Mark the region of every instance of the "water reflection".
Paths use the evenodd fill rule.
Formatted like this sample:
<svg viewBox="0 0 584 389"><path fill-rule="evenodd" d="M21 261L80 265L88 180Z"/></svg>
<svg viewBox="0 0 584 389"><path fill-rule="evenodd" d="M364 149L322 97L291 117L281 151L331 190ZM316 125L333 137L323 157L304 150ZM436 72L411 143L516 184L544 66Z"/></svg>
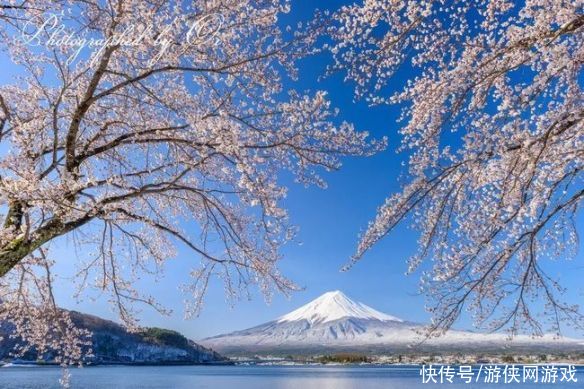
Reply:
<svg viewBox="0 0 584 389"><path fill-rule="evenodd" d="M534 388L555 389L580 388L584 380L584 371L580 367L577 374L579 382L575 384L543 384L489 385L478 383L467 385L463 383L449 384L422 384L418 367L290 367L228 366L132 367L120 366L118 367L96 367L72 370L72 388L87 389L101 388L116 389L189 389L198 388L221 389L348 389L398 389L447 388L462 389L489 388L501 386L508 388ZM60 372L58 368L40 367L16 367L14 368L0 368L0 389L31 389L60 388L58 382Z"/></svg>

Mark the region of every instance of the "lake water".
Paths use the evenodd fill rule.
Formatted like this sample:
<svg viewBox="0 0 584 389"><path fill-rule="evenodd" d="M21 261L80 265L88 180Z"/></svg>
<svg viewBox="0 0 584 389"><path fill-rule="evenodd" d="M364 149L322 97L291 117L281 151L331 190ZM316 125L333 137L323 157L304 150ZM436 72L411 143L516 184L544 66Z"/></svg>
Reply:
<svg viewBox="0 0 584 389"><path fill-rule="evenodd" d="M509 384L492 384L476 383L466 384L455 378L455 383L435 384L423 384L419 367L391 366L387 367L369 366L170 366L163 367L159 366L130 367L126 366L102 366L79 369L72 369L72 388L87 389L99 388L116 389L189 389L195 388L224 389L357 389L394 389L449 388L490 388L499 386L509 388L552 388L559 389L584 387L584 367L578 367L576 374L577 383L535 384L531 383ZM59 388L60 369L52 367L11 367L0 369L0 388L13 388L32 389Z"/></svg>

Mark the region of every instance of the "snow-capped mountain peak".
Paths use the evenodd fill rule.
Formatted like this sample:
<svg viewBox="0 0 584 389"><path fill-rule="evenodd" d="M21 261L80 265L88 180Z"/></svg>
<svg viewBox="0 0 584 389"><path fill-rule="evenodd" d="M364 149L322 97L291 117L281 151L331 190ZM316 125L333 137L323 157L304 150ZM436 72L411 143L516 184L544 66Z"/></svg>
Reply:
<svg viewBox="0 0 584 389"><path fill-rule="evenodd" d="M339 290L325 293L311 302L275 320L279 323L305 320L312 324L317 323L325 323L348 317L353 318L384 321L404 322L401 319L378 311L362 303L353 301Z"/></svg>
<svg viewBox="0 0 584 389"><path fill-rule="evenodd" d="M570 350L580 353L584 351L584 345L581 340L564 338L559 340L547 335L539 340L535 340L528 336L517 336L511 344L505 334L498 333L490 334L452 330L437 338L427 339L422 345L423 337L419 332L424 328L422 324L402 320L375 310L367 305L353 301L339 291L326 293L309 303L275 320L250 328L201 340L204 345L229 355L254 355L258 353L266 355L291 354L321 354L325 352L375 352L380 354L411 353L414 348L420 352L468 352L473 353L477 350L495 352L508 352L510 347L515 347L517 351L531 350L540 353L546 350L560 350L564 353Z"/></svg>

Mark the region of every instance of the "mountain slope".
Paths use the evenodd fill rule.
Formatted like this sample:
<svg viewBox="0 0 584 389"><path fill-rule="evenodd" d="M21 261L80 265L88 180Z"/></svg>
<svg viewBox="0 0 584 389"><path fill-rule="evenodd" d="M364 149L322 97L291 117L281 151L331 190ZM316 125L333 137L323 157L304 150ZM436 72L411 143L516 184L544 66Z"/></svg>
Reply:
<svg viewBox="0 0 584 389"><path fill-rule="evenodd" d="M339 290L326 293L309 303L292 312L277 319L278 323L299 321L305 320L312 324L329 322L348 317L359 319L400 322L404 322L401 319L379 312L368 306L351 300Z"/></svg>
<svg viewBox="0 0 584 389"><path fill-rule="evenodd" d="M318 298L294 311L267 323L248 329L205 339L200 342L228 355L306 353L320 353L330 351L355 351L377 353L401 353L447 351L451 352L466 351L501 352L510 350L517 352L535 351L539 353L549 351L584 351L583 342L572 339L554 339L551 335L536 339L526 336L517 336L511 343L505 334L485 334L466 331L450 331L438 338L431 339L421 343L422 337L419 333L424 327L420 324L409 322L375 310L367 305L353 301L339 291L326 293Z"/></svg>
<svg viewBox="0 0 584 389"><path fill-rule="evenodd" d="M94 364L194 364L224 361L226 359L214 351L204 347L186 338L178 332L157 328L147 328L137 333L130 333L122 326L114 322L95 316L71 311L71 317L76 326L90 330L92 334L92 349L94 357L87 361ZM12 359L10 353L17 341L8 336L13 330L12 326L7 323L3 323L0 327L0 335L3 339L0 343L0 360ZM33 361L38 359L36 352L32 351L25 355L23 359ZM50 352L41 358L49 362L53 359Z"/></svg>

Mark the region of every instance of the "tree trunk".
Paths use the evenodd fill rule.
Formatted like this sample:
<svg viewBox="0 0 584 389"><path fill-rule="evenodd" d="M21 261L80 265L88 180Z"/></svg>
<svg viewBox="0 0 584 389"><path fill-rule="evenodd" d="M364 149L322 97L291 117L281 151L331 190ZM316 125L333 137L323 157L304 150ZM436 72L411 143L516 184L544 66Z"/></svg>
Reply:
<svg viewBox="0 0 584 389"><path fill-rule="evenodd" d="M0 278L5 275L24 258L32 253L46 243L55 238L65 234L85 224L94 218L92 216L87 215L79 219L71 222L64 223L59 219L56 218L51 220L31 234L27 239L24 236L18 237L7 243L4 247L0 249Z"/></svg>
<svg viewBox="0 0 584 389"><path fill-rule="evenodd" d="M13 228L17 230L21 227L23 215L23 207L22 203L17 201L12 201L14 202L10 202L8 213L5 220L4 224L4 228Z"/></svg>
<svg viewBox="0 0 584 389"><path fill-rule="evenodd" d="M44 244L52 239L69 231L66 226L57 219L53 219L34 233L31 237L27 238L23 236L15 238L3 247L0 251L0 277L2 277L6 274L24 258L39 248Z"/></svg>

